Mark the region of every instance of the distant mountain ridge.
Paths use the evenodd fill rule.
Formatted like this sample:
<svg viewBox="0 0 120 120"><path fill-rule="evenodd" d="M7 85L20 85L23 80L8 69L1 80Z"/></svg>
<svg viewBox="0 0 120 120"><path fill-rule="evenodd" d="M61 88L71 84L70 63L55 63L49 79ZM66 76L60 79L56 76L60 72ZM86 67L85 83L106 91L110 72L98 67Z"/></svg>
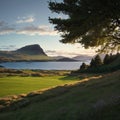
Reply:
<svg viewBox="0 0 120 120"><path fill-rule="evenodd" d="M78 55L80 56L73 57L73 59L82 61L87 60L91 60L93 56L83 55Z"/></svg>
<svg viewBox="0 0 120 120"><path fill-rule="evenodd" d="M51 60L52 58L46 55L42 48L41 49L40 45L36 44L32 45L28 45L18 49L14 51L0 51L0 61L39 61L43 60L41 61Z"/></svg>
<svg viewBox="0 0 120 120"><path fill-rule="evenodd" d="M47 55L41 47L41 46L37 44L32 44L34 45L27 45L18 49L14 51L0 51L0 62L11 61L65 61L69 62L89 60L92 58L91 56L83 55L78 56L71 58L63 56L59 56L53 57L47 56Z"/></svg>
<svg viewBox="0 0 120 120"><path fill-rule="evenodd" d="M77 60L71 58L65 57L61 58L56 60L59 61L63 61L70 62L74 61L72 62L77 61Z"/></svg>
<svg viewBox="0 0 120 120"><path fill-rule="evenodd" d="M43 50L40 46L41 45L35 44L33 45L28 45L19 49L18 48L15 52L23 54L34 55L43 55L47 56Z"/></svg>

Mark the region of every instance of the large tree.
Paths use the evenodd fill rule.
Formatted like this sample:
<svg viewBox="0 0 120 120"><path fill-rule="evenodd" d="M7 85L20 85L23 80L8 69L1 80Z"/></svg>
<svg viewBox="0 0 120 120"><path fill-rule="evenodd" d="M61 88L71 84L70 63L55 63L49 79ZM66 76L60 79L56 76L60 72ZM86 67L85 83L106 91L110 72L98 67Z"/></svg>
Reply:
<svg viewBox="0 0 120 120"><path fill-rule="evenodd" d="M55 25L55 29L62 33L61 34L62 40L60 40L61 42L66 43L78 43L82 44L83 47L87 48L92 47L96 47L100 46L100 48L102 51L111 50L115 50L113 49L119 50L120 48L120 0L63 0L62 2L50 1L49 4L49 8L52 12L61 13L62 13L68 16L66 19L62 18L49 18L50 23L54 24Z"/></svg>

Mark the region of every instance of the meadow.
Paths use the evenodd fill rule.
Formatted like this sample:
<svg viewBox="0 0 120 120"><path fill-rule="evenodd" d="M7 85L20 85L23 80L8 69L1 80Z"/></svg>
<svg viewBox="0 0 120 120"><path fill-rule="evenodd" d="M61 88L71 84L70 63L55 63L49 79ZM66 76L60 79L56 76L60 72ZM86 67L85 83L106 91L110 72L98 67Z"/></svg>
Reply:
<svg viewBox="0 0 120 120"><path fill-rule="evenodd" d="M120 110L120 70L104 74L100 73L99 74L79 73L70 74L72 71L64 71L30 70L21 70L7 69L1 68L0 71L0 120L7 120L9 117L9 120L50 120L106 120L119 120L120 118L119 112Z"/></svg>
<svg viewBox="0 0 120 120"><path fill-rule="evenodd" d="M31 76L26 77L16 76L5 76L0 78L0 97L3 97L11 95L16 95L25 93L25 94L30 92L39 90L44 89L46 89L57 86L66 84L70 83L69 84L79 81L79 78L73 77L66 77L68 78L64 80L65 76L61 76L56 75L54 76L35 77Z"/></svg>
<svg viewBox="0 0 120 120"><path fill-rule="evenodd" d="M72 83L70 84L61 86L57 86L53 88L43 91L42 92L38 91L31 93L30 93L24 97L18 98L18 101L15 97L11 99L5 98L7 99L2 99L0 100L1 108L3 107L5 109L1 109L0 117L0 120L7 120L9 117L9 120L119 120L120 118L120 113L119 115L120 107L120 76L120 72L119 70L112 73L103 74L95 76L95 75L86 76L86 78L83 78L82 74L79 76L58 76L38 77L34 78L30 77L16 77L14 76L10 77L6 77L7 85L9 85L9 80L13 80L13 83L16 83L19 87L20 83L24 83L23 88L29 90L25 92L31 91L31 82L33 86L38 86L38 90L40 86L38 83L42 82L46 83L47 88L53 85L60 85L68 83ZM21 93L21 87L17 90ZM3 82L6 79L1 77L1 81L3 78ZM80 80L76 82L77 78L81 79ZM13 91L17 91L15 88ZM42 86L44 86L43 83Z"/></svg>

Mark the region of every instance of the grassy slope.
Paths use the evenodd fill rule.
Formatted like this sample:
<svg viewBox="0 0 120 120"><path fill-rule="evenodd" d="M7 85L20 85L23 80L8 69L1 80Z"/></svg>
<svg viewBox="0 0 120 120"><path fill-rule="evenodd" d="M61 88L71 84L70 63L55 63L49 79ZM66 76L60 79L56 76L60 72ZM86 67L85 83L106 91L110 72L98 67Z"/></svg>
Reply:
<svg viewBox="0 0 120 120"><path fill-rule="evenodd" d="M8 77L1 77L0 80L0 97L1 97L9 95L13 95L17 94L28 93L32 91L38 90L46 88L48 88L56 86L65 84L69 83L73 83L79 79L77 79L74 81L72 80L76 78L76 77L71 80L68 77L68 80L60 80L65 77L63 76L54 76L38 77L26 77L14 76L10 76Z"/></svg>
<svg viewBox="0 0 120 120"><path fill-rule="evenodd" d="M119 115L120 109L120 71L118 71L113 73L104 75L100 78L89 79L88 81L82 81L78 84L73 85L69 86L58 87L51 90L46 91L39 95L37 95L33 97L29 97L25 98L31 101L29 105L20 109L15 110L17 111L4 112L0 114L0 120L8 120L6 119L13 120L120 120L120 113Z"/></svg>

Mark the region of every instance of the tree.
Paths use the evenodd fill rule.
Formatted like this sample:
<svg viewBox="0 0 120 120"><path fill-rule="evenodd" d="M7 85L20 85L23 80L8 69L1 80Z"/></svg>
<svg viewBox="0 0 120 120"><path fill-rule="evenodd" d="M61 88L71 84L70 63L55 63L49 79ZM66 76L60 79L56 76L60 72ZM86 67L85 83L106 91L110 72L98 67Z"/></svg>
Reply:
<svg viewBox="0 0 120 120"><path fill-rule="evenodd" d="M99 55L95 55L97 56L94 58L94 63L95 67L99 67L98 66L102 65L102 61Z"/></svg>
<svg viewBox="0 0 120 120"><path fill-rule="evenodd" d="M93 67L97 67L102 65L103 64L101 59L99 55L96 55L94 59L91 60L90 64L90 68Z"/></svg>
<svg viewBox="0 0 120 120"><path fill-rule="evenodd" d="M86 70L88 66L84 63L82 63L82 65L80 67L80 71Z"/></svg>
<svg viewBox="0 0 120 120"><path fill-rule="evenodd" d="M69 16L68 17L67 19L61 18L49 18L50 23L54 24L55 25L55 29L62 33L61 35L62 39L61 42L66 43L78 43L82 44L85 48L94 47L96 47L101 46L100 51L102 51L115 50L115 49L119 51L120 49L120 0L63 0L63 2L49 2L49 8L52 12L61 13L62 13Z"/></svg>
<svg viewBox="0 0 120 120"><path fill-rule="evenodd" d="M106 54L103 61L104 64L109 64L110 62L110 56L107 54Z"/></svg>
<svg viewBox="0 0 120 120"><path fill-rule="evenodd" d="M112 62L120 57L120 54L119 53L115 54L112 54L114 55L110 54L110 58L109 63L113 63Z"/></svg>
<svg viewBox="0 0 120 120"><path fill-rule="evenodd" d="M93 58L90 63L90 67L94 67L95 65L95 60Z"/></svg>

